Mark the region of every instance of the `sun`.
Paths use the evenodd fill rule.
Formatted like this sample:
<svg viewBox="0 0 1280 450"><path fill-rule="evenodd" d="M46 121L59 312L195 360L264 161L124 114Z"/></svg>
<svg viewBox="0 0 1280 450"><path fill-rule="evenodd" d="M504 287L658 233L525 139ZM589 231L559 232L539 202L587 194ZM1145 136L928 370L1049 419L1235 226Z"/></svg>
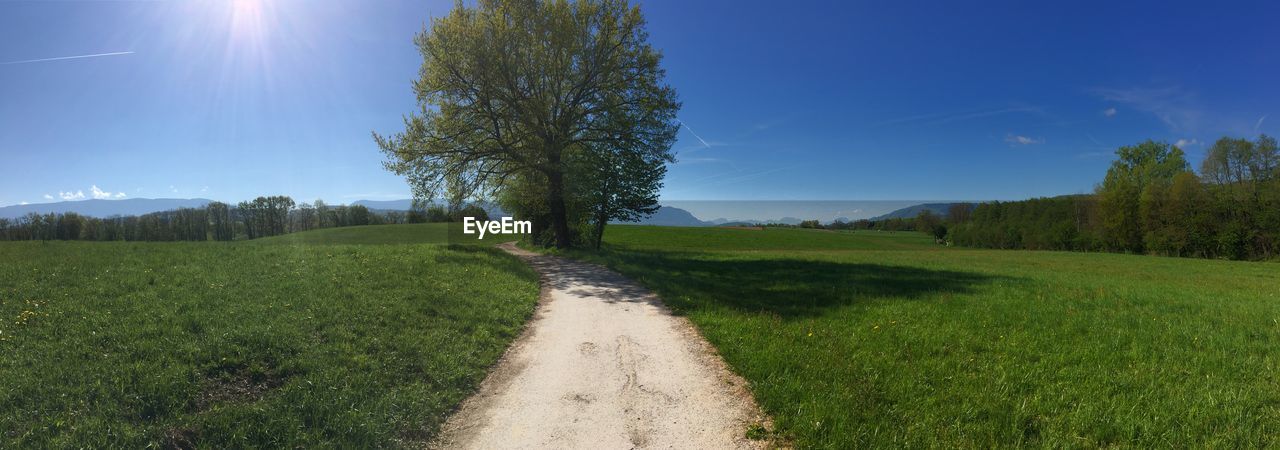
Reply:
<svg viewBox="0 0 1280 450"><path fill-rule="evenodd" d="M231 15L231 35L234 39L259 40L265 32L264 7L264 0L233 0Z"/></svg>

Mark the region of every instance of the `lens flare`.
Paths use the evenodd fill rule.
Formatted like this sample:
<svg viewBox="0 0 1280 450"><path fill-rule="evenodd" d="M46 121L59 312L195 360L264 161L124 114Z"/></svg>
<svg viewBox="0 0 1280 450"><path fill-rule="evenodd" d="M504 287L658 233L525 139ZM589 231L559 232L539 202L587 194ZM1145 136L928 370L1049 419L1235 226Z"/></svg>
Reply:
<svg viewBox="0 0 1280 450"><path fill-rule="evenodd" d="M263 2L259 0L233 0L230 25L232 38L238 40L260 40L265 32L264 25L264 19Z"/></svg>

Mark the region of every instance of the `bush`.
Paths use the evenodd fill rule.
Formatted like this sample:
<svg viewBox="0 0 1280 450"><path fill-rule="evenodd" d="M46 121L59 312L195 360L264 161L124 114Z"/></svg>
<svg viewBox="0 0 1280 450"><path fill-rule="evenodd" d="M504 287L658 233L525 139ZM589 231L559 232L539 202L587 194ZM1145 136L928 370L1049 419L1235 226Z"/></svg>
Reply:
<svg viewBox="0 0 1280 450"><path fill-rule="evenodd" d="M489 217L488 212L478 205L472 204L455 211L449 217L451 222L462 222L465 217L471 217L479 221L488 221Z"/></svg>
<svg viewBox="0 0 1280 450"><path fill-rule="evenodd" d="M442 206L433 206L426 209L425 214L425 221L432 223L449 222L450 218L448 212Z"/></svg>

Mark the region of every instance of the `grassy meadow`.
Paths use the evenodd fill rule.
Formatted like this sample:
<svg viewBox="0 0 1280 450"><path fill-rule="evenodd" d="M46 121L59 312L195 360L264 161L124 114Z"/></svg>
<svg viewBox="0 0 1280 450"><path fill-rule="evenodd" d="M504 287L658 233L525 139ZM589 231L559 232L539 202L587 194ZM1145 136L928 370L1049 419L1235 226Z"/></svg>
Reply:
<svg viewBox="0 0 1280 450"><path fill-rule="evenodd" d="M568 254L610 266L659 292L673 310L690 318L738 373L749 379L758 402L776 419L772 432L801 448L1050 446L1055 447L1145 446L1268 447L1280 442L1280 264L1104 254L942 248L920 233L610 226L604 250ZM233 243L0 242L0 447L411 447L427 442L449 412L474 389L532 312L538 292L537 276L518 260L486 246L440 245L474 239L442 224L336 228Z"/></svg>
<svg viewBox="0 0 1280 450"><path fill-rule="evenodd" d="M460 245L483 244L490 245L508 241L517 241L520 236L487 234L482 240L477 234L467 234L463 232L462 223L435 223L362 226L327 228L298 233L294 233L247 241L246 244L270 245L286 244L290 245L337 244L373 245L422 244L455 244Z"/></svg>
<svg viewBox="0 0 1280 450"><path fill-rule="evenodd" d="M518 260L490 247L437 245L448 232L443 225L402 225L328 229L248 242L153 243L149 242L2 242L0 250L0 448L67 447L93 448L420 447L461 400L468 396L530 316L538 294L537 275Z"/></svg>
<svg viewBox="0 0 1280 450"><path fill-rule="evenodd" d="M687 315L737 372L749 380L757 399L776 422L774 432L803 448L1048 446L1053 447L1101 447L1108 446L1275 447L1280 441L1280 264L1103 254L959 249L937 246L924 234L770 229L758 230L613 226L607 230L604 250L571 254L608 265L656 290L677 313Z"/></svg>

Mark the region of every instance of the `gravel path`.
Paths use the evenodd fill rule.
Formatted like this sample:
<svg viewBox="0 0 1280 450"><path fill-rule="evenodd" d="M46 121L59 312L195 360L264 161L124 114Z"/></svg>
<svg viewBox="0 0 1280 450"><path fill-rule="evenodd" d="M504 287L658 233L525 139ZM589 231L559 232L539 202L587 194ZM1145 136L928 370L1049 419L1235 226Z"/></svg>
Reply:
<svg viewBox="0 0 1280 450"><path fill-rule="evenodd" d="M748 425L767 421L758 410L743 380L730 372L713 349L683 317L672 316L657 297L618 274L596 265L523 251L508 243L499 247L522 258L543 275L543 296L533 319L474 395L448 420L434 448L760 448L765 443L744 438Z"/></svg>

